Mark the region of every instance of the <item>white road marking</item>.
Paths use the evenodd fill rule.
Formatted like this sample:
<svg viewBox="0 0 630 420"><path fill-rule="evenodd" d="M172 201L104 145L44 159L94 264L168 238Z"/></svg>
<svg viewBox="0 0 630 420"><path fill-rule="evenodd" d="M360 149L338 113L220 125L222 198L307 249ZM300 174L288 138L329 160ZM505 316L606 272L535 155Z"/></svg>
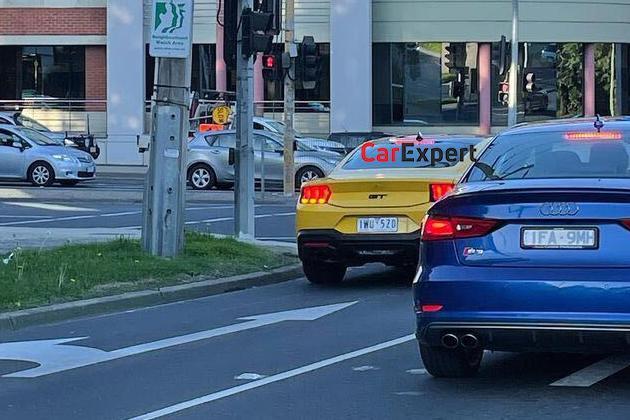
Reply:
<svg viewBox="0 0 630 420"><path fill-rule="evenodd" d="M16 342L0 343L0 360L16 360L37 363L39 366L2 376L12 378L34 378L131 356L207 339L215 337L288 321L313 321L353 305L358 301L348 302L279 312L239 318L239 320L247 321L213 329L164 339L132 346L111 351L105 351L100 349L67 344L87 338L82 337Z"/></svg>
<svg viewBox="0 0 630 420"><path fill-rule="evenodd" d="M630 366L630 355L624 354L611 356L593 364L551 384L551 386L576 387L589 387L625 369Z"/></svg>
<svg viewBox="0 0 630 420"><path fill-rule="evenodd" d="M261 379L266 377L266 375L262 375L254 373L244 373L234 377L235 380L256 380Z"/></svg>
<svg viewBox="0 0 630 420"><path fill-rule="evenodd" d="M427 370L425 369L410 369L405 372L414 375L423 375L427 374Z"/></svg>
<svg viewBox="0 0 630 420"><path fill-rule="evenodd" d="M41 203L19 202L6 202L2 204L7 204L13 206L31 208L51 211L84 212L95 212L99 210L91 208L68 206L64 205Z"/></svg>
<svg viewBox="0 0 630 420"><path fill-rule="evenodd" d="M185 222L185 225L212 224L211 223L225 222L234 220L234 217L223 217L219 218L206 219L195 221L189 221ZM269 218L276 217L282 217L291 216L295 215L295 212L288 212L286 213L278 213L258 215L255 216L255 219ZM141 229L141 226L127 226L125 227L119 227L119 229Z"/></svg>
<svg viewBox="0 0 630 420"><path fill-rule="evenodd" d="M16 215L0 215L0 219L50 219L53 217L51 216L36 216Z"/></svg>
<svg viewBox="0 0 630 420"><path fill-rule="evenodd" d="M364 372L364 371L379 370L380 368L374 366L368 365L363 365L365 366L360 366L352 368L353 371Z"/></svg>
<svg viewBox="0 0 630 420"><path fill-rule="evenodd" d="M149 420L180 412L187 409L218 400L244 392L297 376L317 370L348 360L402 344L415 339L415 335L412 334L392 340L320 361L245 384L203 396L135 417L129 420Z"/></svg>
<svg viewBox="0 0 630 420"><path fill-rule="evenodd" d="M104 217L118 217L132 215L137 215L142 213L142 211L126 211L128 212L108 213L76 216L56 217L49 217L39 220L27 220L21 221L0 223L0 226L13 226L20 225L39 224L43 223L65 221L89 219ZM185 209L188 211L207 210L206 209L212 210L230 209L234 206L219 206L217 207L194 207ZM127 228L130 229L139 229L140 226ZM5 217L11 217L10 215Z"/></svg>
<svg viewBox="0 0 630 420"><path fill-rule="evenodd" d="M186 222L187 225L192 224L196 224L211 223L227 221L233 220L233 217L224 217L222 218L218 218L208 219L197 221L192 221ZM279 217L291 216L295 215L295 212L288 212L284 213L278 213L258 215L255 216L256 219L264 218Z"/></svg>

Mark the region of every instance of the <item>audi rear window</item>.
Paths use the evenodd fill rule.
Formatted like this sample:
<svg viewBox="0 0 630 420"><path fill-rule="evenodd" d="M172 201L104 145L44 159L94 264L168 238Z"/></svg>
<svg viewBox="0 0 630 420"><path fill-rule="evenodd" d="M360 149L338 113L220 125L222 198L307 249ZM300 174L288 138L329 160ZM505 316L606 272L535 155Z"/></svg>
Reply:
<svg viewBox="0 0 630 420"><path fill-rule="evenodd" d="M473 167L467 178L469 182L494 180L568 178L630 178L630 131L575 132L569 131L561 132L511 134L497 137L485 151Z"/></svg>

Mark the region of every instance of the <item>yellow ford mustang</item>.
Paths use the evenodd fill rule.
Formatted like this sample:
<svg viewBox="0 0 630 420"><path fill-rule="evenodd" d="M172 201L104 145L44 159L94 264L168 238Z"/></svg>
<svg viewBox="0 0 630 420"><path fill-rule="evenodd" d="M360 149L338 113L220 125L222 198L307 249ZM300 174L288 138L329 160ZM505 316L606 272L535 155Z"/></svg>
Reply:
<svg viewBox="0 0 630 420"><path fill-rule="evenodd" d="M342 281L348 267L378 262L403 268L410 277L414 274L418 263L421 222L432 203L451 191L463 172L486 144L481 137L440 136L429 138L413 137L388 138L367 142L349 154L327 177L306 184L302 187L297 209L296 224L299 255L307 278L314 283L334 283Z"/></svg>

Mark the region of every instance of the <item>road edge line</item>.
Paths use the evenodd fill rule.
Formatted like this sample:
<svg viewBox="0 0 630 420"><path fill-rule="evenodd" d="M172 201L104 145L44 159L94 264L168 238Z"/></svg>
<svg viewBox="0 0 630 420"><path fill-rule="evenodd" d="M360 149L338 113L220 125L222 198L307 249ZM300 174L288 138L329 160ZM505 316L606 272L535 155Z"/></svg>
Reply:
<svg viewBox="0 0 630 420"><path fill-rule="evenodd" d="M67 320L130 310L211 296L234 291L280 283L304 276L300 263L292 265L278 268L267 271L257 272L217 279L212 279L171 286L167 286L156 289L131 292L115 295L70 302L11 312L0 314L0 332L17 330L26 327L53 323Z"/></svg>
<svg viewBox="0 0 630 420"><path fill-rule="evenodd" d="M176 404L131 418L128 420L153 420L168 415L177 413L187 409L201 405L237 394L307 373L348 360L405 343L416 339L415 334L410 334L402 337L329 358L270 376L258 380L234 387L226 389Z"/></svg>

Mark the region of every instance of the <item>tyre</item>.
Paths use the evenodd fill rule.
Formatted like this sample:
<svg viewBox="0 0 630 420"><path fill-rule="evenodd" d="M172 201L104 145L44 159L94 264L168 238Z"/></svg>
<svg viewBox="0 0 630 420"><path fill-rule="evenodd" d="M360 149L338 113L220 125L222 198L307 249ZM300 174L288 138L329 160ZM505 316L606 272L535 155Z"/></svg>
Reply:
<svg viewBox="0 0 630 420"><path fill-rule="evenodd" d="M68 187L76 186L79 182L80 181L74 180L61 180L60 183L60 185Z"/></svg>
<svg viewBox="0 0 630 420"><path fill-rule="evenodd" d="M53 168L49 164L45 162L36 162L28 169L28 179L34 186L45 187L51 186L55 180L55 176Z"/></svg>
<svg viewBox="0 0 630 420"><path fill-rule="evenodd" d="M342 281L346 273L347 267L341 264L326 263L317 261L303 261L303 270L308 280L314 284L336 284Z"/></svg>
<svg viewBox="0 0 630 420"><path fill-rule="evenodd" d="M296 188L300 188L303 183L311 181L317 179L322 178L325 176L322 170L316 167L312 166L307 166L300 169L297 173L295 182Z"/></svg>
<svg viewBox="0 0 630 420"><path fill-rule="evenodd" d="M188 179L193 189L198 190L208 190L212 188L216 185L216 176L212 168L207 165L203 164L196 164L189 169L188 174Z"/></svg>
<svg viewBox="0 0 630 420"><path fill-rule="evenodd" d="M456 378L473 376L478 372L483 355L483 348L470 349L458 348L450 349L439 347L432 347L419 343L420 352L423 363L428 373L435 377L444 378Z"/></svg>

